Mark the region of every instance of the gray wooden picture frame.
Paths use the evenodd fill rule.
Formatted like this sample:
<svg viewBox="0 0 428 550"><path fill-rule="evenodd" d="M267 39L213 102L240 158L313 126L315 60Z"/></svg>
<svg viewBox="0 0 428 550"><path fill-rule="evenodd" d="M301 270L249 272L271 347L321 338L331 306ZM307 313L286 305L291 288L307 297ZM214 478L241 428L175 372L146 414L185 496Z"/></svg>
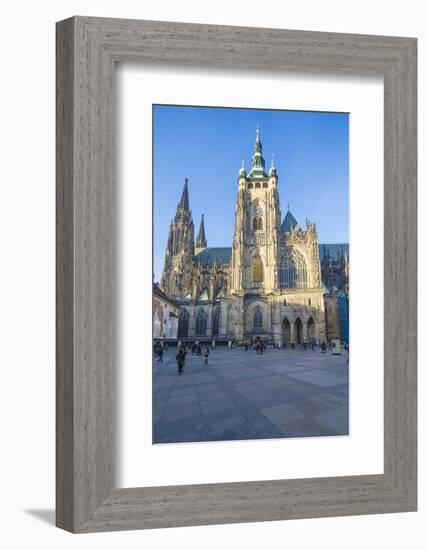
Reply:
<svg viewBox="0 0 428 550"><path fill-rule="evenodd" d="M417 41L413 38L359 35L83 17L74 17L57 23L57 374L56 525L71 532L84 532L181 526L410 511L417 509L417 237L417 116ZM114 69L117 62L252 70L256 76L264 71L334 72L341 74L382 75L384 82L384 473L377 475L117 489L114 484L115 452L115 206L114 157Z"/></svg>

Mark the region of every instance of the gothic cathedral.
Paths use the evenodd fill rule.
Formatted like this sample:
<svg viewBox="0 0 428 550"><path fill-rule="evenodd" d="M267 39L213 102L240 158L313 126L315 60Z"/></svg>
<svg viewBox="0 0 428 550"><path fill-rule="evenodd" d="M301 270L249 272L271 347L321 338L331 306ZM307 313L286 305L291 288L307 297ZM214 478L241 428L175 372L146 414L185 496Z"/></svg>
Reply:
<svg viewBox="0 0 428 550"><path fill-rule="evenodd" d="M239 172L233 243L231 248L208 248L203 215L196 241L194 239L194 226L190 209L188 183L186 178L180 202L170 227L161 282L162 292L179 303L178 339L212 340L241 342L259 337L280 345L292 343L319 343L326 340L324 301L325 286L322 282L318 239L316 225L306 220L306 227L302 228L288 209L282 223L278 187L278 177L274 162L266 173L259 132L257 128L251 168L248 174L243 165Z"/></svg>

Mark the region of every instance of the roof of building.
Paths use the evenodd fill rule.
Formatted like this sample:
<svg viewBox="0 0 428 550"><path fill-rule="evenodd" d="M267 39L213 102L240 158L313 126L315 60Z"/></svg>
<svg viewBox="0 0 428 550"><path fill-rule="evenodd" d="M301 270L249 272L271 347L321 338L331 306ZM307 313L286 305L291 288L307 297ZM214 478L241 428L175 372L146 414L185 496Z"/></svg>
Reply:
<svg viewBox="0 0 428 550"><path fill-rule="evenodd" d="M212 265L214 261L218 264L223 264L225 265L230 264L232 251L232 247L208 247L195 255L195 261L200 263L204 266ZM323 244L319 244L319 249L320 261L322 262L324 258L324 254L330 254L333 260L340 260L341 250L349 256L349 243ZM284 226L285 219L283 223Z"/></svg>
<svg viewBox="0 0 428 550"><path fill-rule="evenodd" d="M158 297L158 298L163 300L175 307L178 307L178 303L174 300L168 297L160 288L158 284L154 283L153 284L153 295Z"/></svg>
<svg viewBox="0 0 428 550"><path fill-rule="evenodd" d="M232 247L208 247L201 251L195 255L195 260L198 264L199 261L202 265L210 265L214 263L214 260L218 264L229 264L231 259Z"/></svg>
<svg viewBox="0 0 428 550"><path fill-rule="evenodd" d="M330 255L331 258L336 261L340 260L341 254L343 252L349 257L349 243L336 243L330 244L324 243L319 245L319 254L321 263L324 260L325 256Z"/></svg>
<svg viewBox="0 0 428 550"><path fill-rule="evenodd" d="M294 217L290 211L291 210L288 210L285 216L281 226L281 231L284 232L288 232L292 229L296 227L298 224L297 220Z"/></svg>

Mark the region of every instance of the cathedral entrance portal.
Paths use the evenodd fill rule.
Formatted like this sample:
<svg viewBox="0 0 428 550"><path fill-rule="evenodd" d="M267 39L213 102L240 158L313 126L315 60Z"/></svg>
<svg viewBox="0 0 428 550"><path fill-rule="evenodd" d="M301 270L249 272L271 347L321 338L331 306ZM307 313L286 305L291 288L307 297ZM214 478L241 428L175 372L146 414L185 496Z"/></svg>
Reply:
<svg viewBox="0 0 428 550"><path fill-rule="evenodd" d="M303 328L301 319L299 317L295 320L294 325L294 343L297 344L301 344L302 342Z"/></svg>
<svg viewBox="0 0 428 550"><path fill-rule="evenodd" d="M286 345L290 344L291 338L291 333L290 324L287 318L284 318L282 322L282 339L283 343L288 344Z"/></svg>

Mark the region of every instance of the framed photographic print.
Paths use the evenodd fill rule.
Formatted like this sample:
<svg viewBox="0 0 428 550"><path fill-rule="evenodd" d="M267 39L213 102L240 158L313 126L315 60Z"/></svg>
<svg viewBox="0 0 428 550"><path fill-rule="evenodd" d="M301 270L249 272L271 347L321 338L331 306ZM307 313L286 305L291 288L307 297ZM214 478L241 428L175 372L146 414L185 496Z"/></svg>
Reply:
<svg viewBox="0 0 428 550"><path fill-rule="evenodd" d="M416 39L404 38L77 17L57 23L57 526L75 532L147 528L358 514L412 511L416 508Z"/></svg>

